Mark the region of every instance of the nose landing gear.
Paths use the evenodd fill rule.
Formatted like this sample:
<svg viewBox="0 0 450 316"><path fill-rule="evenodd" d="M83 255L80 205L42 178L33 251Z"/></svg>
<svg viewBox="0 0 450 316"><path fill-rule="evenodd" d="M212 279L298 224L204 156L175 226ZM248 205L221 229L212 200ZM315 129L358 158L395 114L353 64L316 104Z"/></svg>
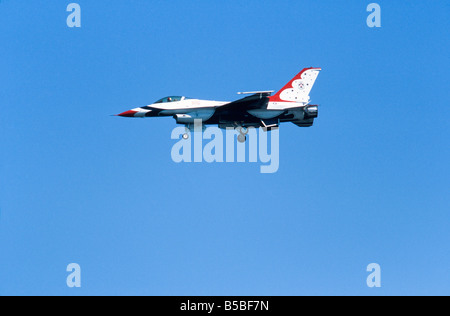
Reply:
<svg viewBox="0 0 450 316"><path fill-rule="evenodd" d="M191 132L195 132L200 131L200 127L202 132L205 132L206 128L205 124L199 125L190 124L186 124L185 127L185 132L182 136L183 139L186 140L190 138L190 136Z"/></svg>
<svg viewBox="0 0 450 316"><path fill-rule="evenodd" d="M182 136L183 139L185 140L189 139L191 130L190 125L186 125L185 128L185 132Z"/></svg>

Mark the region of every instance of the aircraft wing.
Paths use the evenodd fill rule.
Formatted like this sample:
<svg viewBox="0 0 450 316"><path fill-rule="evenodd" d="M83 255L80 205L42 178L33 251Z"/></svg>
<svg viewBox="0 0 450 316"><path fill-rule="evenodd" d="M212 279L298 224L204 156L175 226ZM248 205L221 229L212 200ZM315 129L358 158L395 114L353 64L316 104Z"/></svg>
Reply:
<svg viewBox="0 0 450 316"><path fill-rule="evenodd" d="M217 107L217 111L245 111L253 109L258 109L266 107L269 101L268 97L271 95L271 92L262 92L260 93L256 93L252 95L243 98L226 104L218 108Z"/></svg>

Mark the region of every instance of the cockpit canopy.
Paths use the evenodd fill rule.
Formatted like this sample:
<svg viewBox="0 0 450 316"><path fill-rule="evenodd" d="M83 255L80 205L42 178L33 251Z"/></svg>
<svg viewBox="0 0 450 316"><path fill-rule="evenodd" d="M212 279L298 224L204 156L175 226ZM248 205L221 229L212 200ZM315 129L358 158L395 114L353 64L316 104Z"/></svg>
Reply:
<svg viewBox="0 0 450 316"><path fill-rule="evenodd" d="M166 97L159 100L154 103L161 103L178 102L186 99L190 99L183 96L169 96L171 97Z"/></svg>

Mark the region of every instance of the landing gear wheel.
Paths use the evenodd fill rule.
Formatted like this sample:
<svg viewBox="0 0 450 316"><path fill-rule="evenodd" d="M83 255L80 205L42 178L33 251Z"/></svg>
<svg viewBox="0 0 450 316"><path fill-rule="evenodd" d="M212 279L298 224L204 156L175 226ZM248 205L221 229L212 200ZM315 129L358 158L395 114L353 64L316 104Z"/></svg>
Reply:
<svg viewBox="0 0 450 316"><path fill-rule="evenodd" d="M244 135L248 134L248 128L242 126L239 126L235 127L235 130L239 133Z"/></svg>
<svg viewBox="0 0 450 316"><path fill-rule="evenodd" d="M247 127L240 127L239 132L244 135L247 135L249 131Z"/></svg>
<svg viewBox="0 0 450 316"><path fill-rule="evenodd" d="M182 138L185 140L189 139L189 135L190 134L186 133L184 134L183 134Z"/></svg>
<svg viewBox="0 0 450 316"><path fill-rule="evenodd" d="M238 136L238 142L243 143L245 143L247 138L245 135L241 134L239 135Z"/></svg>

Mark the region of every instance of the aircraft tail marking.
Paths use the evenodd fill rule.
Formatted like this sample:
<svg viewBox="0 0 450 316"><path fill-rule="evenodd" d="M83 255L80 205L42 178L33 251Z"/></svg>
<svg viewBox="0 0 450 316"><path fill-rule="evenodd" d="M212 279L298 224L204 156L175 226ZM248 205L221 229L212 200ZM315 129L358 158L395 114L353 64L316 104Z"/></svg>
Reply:
<svg viewBox="0 0 450 316"><path fill-rule="evenodd" d="M310 98L309 95L318 76L320 71L323 70L320 68L305 68L298 74L287 84L280 90L274 95L270 97L270 102L286 102L309 103Z"/></svg>

